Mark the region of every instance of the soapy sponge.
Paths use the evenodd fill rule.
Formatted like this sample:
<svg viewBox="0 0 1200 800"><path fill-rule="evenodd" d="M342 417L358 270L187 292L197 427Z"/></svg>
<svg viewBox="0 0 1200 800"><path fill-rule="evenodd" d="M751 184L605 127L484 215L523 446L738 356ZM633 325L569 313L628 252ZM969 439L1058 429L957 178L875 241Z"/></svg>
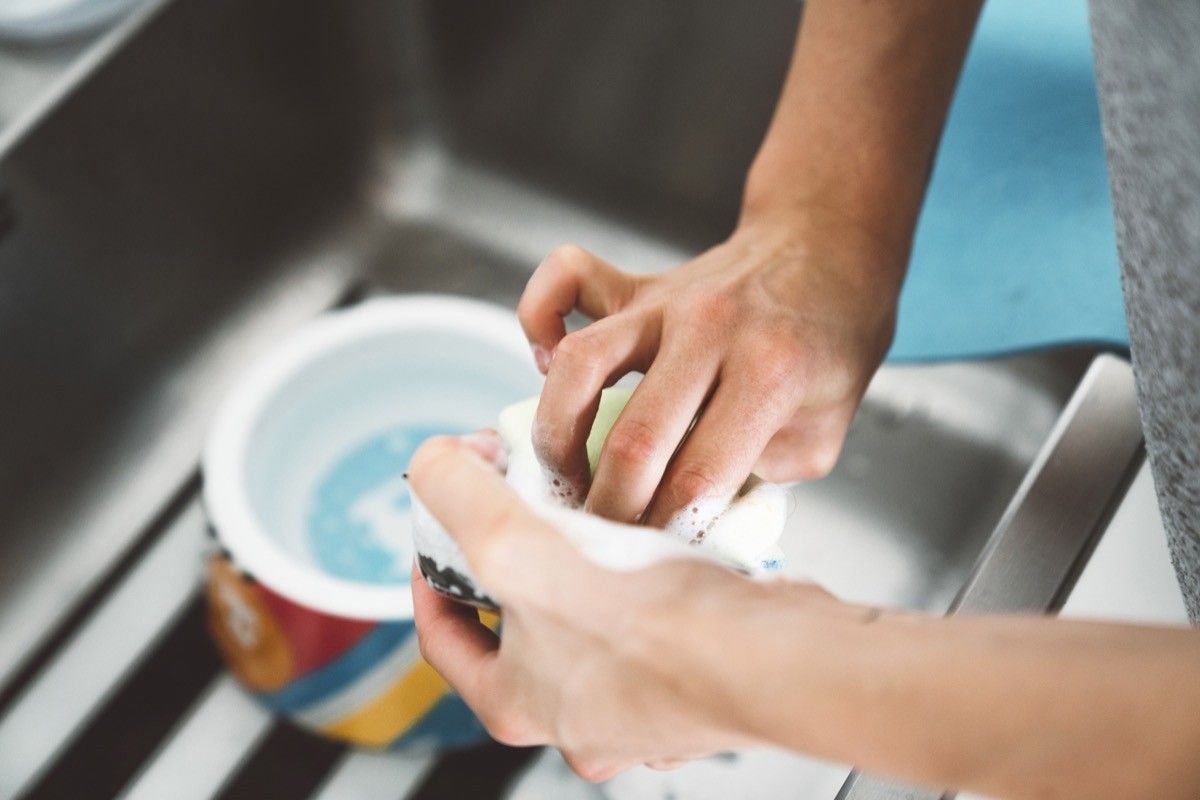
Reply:
<svg viewBox="0 0 1200 800"><path fill-rule="evenodd" d="M752 475L732 497L698 498L668 522L665 531L688 544L695 545L747 571L778 565L782 555L775 549L787 517L787 494L782 488ZM508 481L522 498L536 506L546 503L575 507L582 505L582 498L574 498L561 479L547 473L537 460L532 444L531 432L539 398L535 397L506 407L500 414L498 430L509 449ZM596 416L586 444L590 469L594 473L606 438L633 393L626 388L611 388L603 391Z"/></svg>
<svg viewBox="0 0 1200 800"><path fill-rule="evenodd" d="M635 569L668 558L704 557L754 575L781 568L783 556L777 545L787 518L787 493L783 488L752 475L732 497L699 498L676 514L661 533L648 528L617 524L577 511L583 502L562 478L548 473L536 459L531 434L539 397L534 397L503 409L496 426L508 450L506 480L517 494L573 541L587 556L611 569ZM422 573L435 590L483 607L494 608L497 604L474 581L462 553L414 495L413 502L414 540ZM587 443L589 466L594 473L606 437L631 396L631 390L614 388L604 390Z"/></svg>

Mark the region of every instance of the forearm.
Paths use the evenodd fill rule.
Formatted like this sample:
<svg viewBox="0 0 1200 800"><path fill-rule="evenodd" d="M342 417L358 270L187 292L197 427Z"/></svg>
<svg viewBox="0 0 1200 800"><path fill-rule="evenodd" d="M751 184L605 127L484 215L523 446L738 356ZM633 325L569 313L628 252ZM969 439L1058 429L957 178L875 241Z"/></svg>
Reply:
<svg viewBox="0 0 1200 800"><path fill-rule="evenodd" d="M772 124L750 172L746 188L743 219L766 215L828 213L844 216L903 255L897 268L902 270L944 119L980 6L979 0L809 0L788 76Z"/></svg>
<svg viewBox="0 0 1200 800"><path fill-rule="evenodd" d="M814 615L810 600L794 601L780 588L769 617L782 616L779 606L792 606L792 624L775 636L753 684L758 687L744 721L761 740L931 786L970 789L1001 797L1197 797L1200 787L1200 631L1018 617L937 618L905 613L876 613L840 604Z"/></svg>

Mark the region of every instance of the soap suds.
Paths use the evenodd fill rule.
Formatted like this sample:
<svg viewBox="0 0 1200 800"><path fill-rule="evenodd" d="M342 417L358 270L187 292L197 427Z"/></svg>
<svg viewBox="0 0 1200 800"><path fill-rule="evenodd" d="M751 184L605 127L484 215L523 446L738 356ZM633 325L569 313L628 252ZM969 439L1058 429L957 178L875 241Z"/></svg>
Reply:
<svg viewBox="0 0 1200 800"><path fill-rule="evenodd" d="M701 545L709 531L729 506L732 495L695 498L692 503L672 515L664 527L665 532L686 544Z"/></svg>
<svg viewBox="0 0 1200 800"><path fill-rule="evenodd" d="M715 561L754 575L775 572L783 566L783 555L777 544L788 514L786 490L753 476L735 493L696 499L671 517L660 536L644 527L619 524L582 512L587 488L539 463L532 444L531 433L537 397L506 408L501 414L498 426L507 458L499 454L490 459L519 497L566 536L590 560L609 569L637 569L672 558L696 558ZM487 593L475 585L464 554L415 496L412 503L414 536L417 552L443 570L451 570L479 590L477 595L490 603ZM606 389L589 442L589 452L598 450L629 395Z"/></svg>
<svg viewBox="0 0 1200 800"><path fill-rule="evenodd" d="M545 467L539 462L531 447L512 449L509 454L506 481L522 499L534 506L546 504L575 509L583 507L584 496L566 476Z"/></svg>

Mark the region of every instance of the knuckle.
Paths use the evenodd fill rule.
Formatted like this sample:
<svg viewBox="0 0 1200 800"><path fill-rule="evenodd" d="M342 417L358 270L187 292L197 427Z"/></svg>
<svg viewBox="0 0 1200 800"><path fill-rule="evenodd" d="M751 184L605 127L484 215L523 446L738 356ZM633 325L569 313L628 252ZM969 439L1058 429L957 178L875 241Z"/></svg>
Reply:
<svg viewBox="0 0 1200 800"><path fill-rule="evenodd" d="M669 479L667 485L667 500L671 508L680 507L697 499L714 495L718 492L718 484L715 478L716 471L704 464L682 464Z"/></svg>
<svg viewBox="0 0 1200 800"><path fill-rule="evenodd" d="M569 243L560 245L551 250L543 262L543 267L548 270L557 271L579 276L592 264L592 257L590 253L580 246Z"/></svg>
<svg viewBox="0 0 1200 800"><path fill-rule="evenodd" d="M759 351L754 362L752 373L756 384L766 391L775 392L801 380L802 364L803 358L799 346L787 340L777 340Z"/></svg>
<svg viewBox="0 0 1200 800"><path fill-rule="evenodd" d="M596 759L590 757L568 754L564 754L564 758L573 772L581 778L591 783L599 783L607 779L610 771L603 763Z"/></svg>
<svg viewBox="0 0 1200 800"><path fill-rule="evenodd" d="M840 445L823 444L809 449L801 458L798 466L799 478L803 480L817 480L827 476L834 470L840 454Z"/></svg>
<svg viewBox="0 0 1200 800"><path fill-rule="evenodd" d="M708 292L693 299L689 304L689 316L692 322L711 327L724 327L731 323L736 315L737 303L736 299L726 292Z"/></svg>
<svg viewBox="0 0 1200 800"><path fill-rule="evenodd" d="M851 398L856 398L864 389L869 376L864 378L862 364L846 355L841 355L835 361L828 373L830 382L829 393L834 402L843 402Z"/></svg>
<svg viewBox="0 0 1200 800"><path fill-rule="evenodd" d="M534 321L547 311L547 301L557 287L564 283L576 282L585 278L594 263L593 257L584 249L572 244L565 244L557 247L550 251L531 275L517 306L518 320L524 324Z"/></svg>
<svg viewBox="0 0 1200 800"><path fill-rule="evenodd" d="M569 334L560 341L556 348L555 362L566 362L572 371L590 374L601 367L604 347L600 333L590 327Z"/></svg>
<svg viewBox="0 0 1200 800"><path fill-rule="evenodd" d="M658 451L657 435L651 426L638 420L630 420L619 420L610 432L605 444L605 454L609 457L625 467L640 467L650 464L654 459Z"/></svg>
<svg viewBox="0 0 1200 800"><path fill-rule="evenodd" d="M509 746L525 746L538 743L533 728L520 713L511 708L504 708L497 712L481 717L481 721L490 736L496 741Z"/></svg>

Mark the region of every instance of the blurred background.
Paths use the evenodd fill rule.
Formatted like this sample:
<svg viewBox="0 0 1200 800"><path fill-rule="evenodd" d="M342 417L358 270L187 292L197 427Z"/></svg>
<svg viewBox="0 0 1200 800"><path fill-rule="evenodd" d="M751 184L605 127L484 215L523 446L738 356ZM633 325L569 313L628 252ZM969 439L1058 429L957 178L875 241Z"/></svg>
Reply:
<svg viewBox="0 0 1200 800"><path fill-rule="evenodd" d="M634 272L665 269L726 236L736 219L743 178L775 105L802 9L790 0L740 2L364 0L299 4L282 0L59 1L50 17L25 0L0 15L0 797L414 797L609 798L837 796L851 768L775 753L728 755L669 773L635 772L597 788L578 782L553 753L488 744L451 754L358 752L273 719L225 673L205 631L200 576L206 540L197 463L207 421L238 369L266 345L321 312L379 293L446 292L514 305L528 275L550 248L571 240ZM1068 172L1092 183L1039 183L1044 195L1003 218L1043 242L1054 232L1028 223L1053 205L1074 210L1075 254L1098 267L1080 313L1042 322L1022 300L1031 287L1008 284L993 343L968 338L973 299L955 316L937 278L969 237L944 238L936 213L923 234L894 360L873 383L836 472L826 480L795 489L797 511L784 544L798 576L816 578L847 598L944 613L968 578L1096 353L1126 354L1111 230L1086 227L1109 203L1095 185L1098 141L1045 140L1054 119L1008 131L1012 159L1072 155ZM1052 594L1069 612L1132 619L1183 620L1148 477L1138 471L1091 559ZM979 150L963 145L934 178L953 188L968 179L995 190L971 201L984 208L1030 192L1019 176L1046 175L1039 163L978 165ZM1055 106L1076 122L1096 118L1088 71L1041 61L1079 102ZM972 264L1030 258L1031 248L963 255ZM1028 75L1031 52L999 48L992 55ZM985 121L1028 119L1001 104ZM1082 2L1069 23L1087 35ZM976 240L1013 241L999 227ZM957 108L950 122L974 130Z"/></svg>

